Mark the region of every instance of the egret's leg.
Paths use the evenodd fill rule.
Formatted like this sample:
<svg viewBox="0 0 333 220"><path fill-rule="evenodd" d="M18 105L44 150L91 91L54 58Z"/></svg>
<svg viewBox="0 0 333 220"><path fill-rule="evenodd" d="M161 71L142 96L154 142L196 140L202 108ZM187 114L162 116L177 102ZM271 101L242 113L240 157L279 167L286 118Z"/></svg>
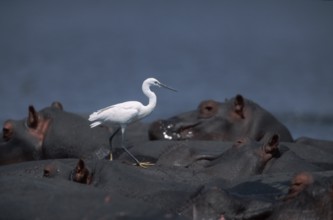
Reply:
<svg viewBox="0 0 333 220"><path fill-rule="evenodd" d="M109 139L110 150L109 159L111 162L113 160L113 156L112 151L113 153L112 149L113 151L112 146L113 146L112 141L115 135L118 133L120 129L118 128L111 136Z"/></svg>
<svg viewBox="0 0 333 220"><path fill-rule="evenodd" d="M134 159L137 164L140 164L139 160L126 148L124 143L125 139L125 131L126 127L124 126L121 127L122 136L121 145L124 150Z"/></svg>
<svg viewBox="0 0 333 220"><path fill-rule="evenodd" d="M138 166L142 167L143 168L147 168L148 166L155 165L149 162L141 162L126 148L124 142L125 144L125 132L126 126L121 126L122 138L121 143L122 141L122 147L134 160Z"/></svg>

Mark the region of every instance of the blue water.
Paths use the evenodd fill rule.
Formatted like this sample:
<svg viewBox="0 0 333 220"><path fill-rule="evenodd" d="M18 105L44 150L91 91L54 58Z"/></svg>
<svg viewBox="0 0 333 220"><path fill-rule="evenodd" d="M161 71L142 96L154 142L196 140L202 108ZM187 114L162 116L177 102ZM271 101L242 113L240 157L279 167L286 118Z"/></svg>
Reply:
<svg viewBox="0 0 333 220"><path fill-rule="evenodd" d="M61 101L66 110L81 113L88 113L111 104L129 100L147 101L141 92L141 83L146 77L154 76L164 83L178 89L178 93L155 88L158 98L158 105L155 111L144 121L149 122L158 118L166 118L176 114L196 108L200 101L207 99L223 100L239 93L255 101L275 115L289 127L294 137L307 136L333 140L333 1L309 0L291 1L189 1L163 0L75 1L10 0L12 1L0 1L0 97L1 102L0 123L8 118L17 119L26 117L28 105L32 104L39 110L55 100Z"/></svg>

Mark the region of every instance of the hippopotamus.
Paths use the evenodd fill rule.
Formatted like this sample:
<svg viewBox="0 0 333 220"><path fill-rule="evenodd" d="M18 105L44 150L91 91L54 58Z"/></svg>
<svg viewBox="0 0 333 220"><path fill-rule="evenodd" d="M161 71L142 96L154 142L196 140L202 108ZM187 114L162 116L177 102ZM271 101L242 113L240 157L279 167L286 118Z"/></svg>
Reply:
<svg viewBox="0 0 333 220"><path fill-rule="evenodd" d="M90 159L57 159L55 160L45 160L25 162L0 167L0 180L1 184L6 184L8 177L12 182L11 186L7 186L7 191L1 191L7 200L11 187L27 188L32 191L27 194L29 197L36 193L36 197L43 197L41 191L52 192L57 192L54 197L58 199L59 192L65 192L72 191L68 196L83 200L78 203L82 207L86 207L85 201L89 204L91 204L90 198L98 203L97 204L103 205L103 196L108 199L110 204L113 204L115 213L110 212L109 216L113 216L117 213L123 213L125 216L143 213L143 211L136 213L139 207L147 212L144 216L147 218L149 209L154 210L158 210L162 213L173 216L177 211L181 207L200 189L203 181L209 181L208 177L202 179L202 181L193 177L192 173L185 169L163 168L157 166L147 169L142 169L136 166L133 166L118 160L113 161ZM32 184L36 184L37 188L27 187L21 187L23 182L30 186ZM94 196L97 190L101 195L97 201ZM56 208L60 210L61 204L57 203ZM4 207L8 207L8 203L4 206L1 206L0 211ZM53 181L55 186L49 186ZM20 199L29 200L23 196ZM50 199L45 201L49 205ZM14 200L9 200L11 205ZM8 213L9 217L14 213ZM82 188L81 184L87 186ZM86 208L84 214L88 210L90 210ZM39 189L41 185L43 189Z"/></svg>
<svg viewBox="0 0 333 220"><path fill-rule="evenodd" d="M313 162L313 158L301 157L295 152L306 153L302 151L302 145L298 145L296 152L289 148L289 143L281 142L278 134L272 134L268 133L260 142L248 137L239 139L233 142L209 141L196 141L192 140L184 141L155 141L138 144L132 151L138 158L144 159L153 162L156 166L171 167L182 167L191 170L196 174L204 174L214 178L226 180L228 184L250 176L263 174L287 172L316 171L325 171L327 167L318 166L317 161ZM119 159L127 161L131 161L128 155L123 154ZM328 157L322 157L324 161L331 159L329 154ZM292 144L293 148L295 148L295 144Z"/></svg>
<svg viewBox="0 0 333 220"><path fill-rule="evenodd" d="M297 173L294 177L289 177L284 174L273 175L251 178L244 182L228 189L223 188L216 185L207 185L191 199L191 201L181 212L186 215L193 213L195 219L246 219L250 220L261 219L275 220L290 219L325 219L330 220L333 216L333 186L332 171L326 172L318 172L314 173L304 172ZM291 182L288 189L287 180L291 178ZM267 194L262 194L264 188ZM270 191L275 196L270 196ZM280 192L277 194L273 191Z"/></svg>
<svg viewBox="0 0 333 220"><path fill-rule="evenodd" d="M213 152L204 151L202 159L207 161L201 164L199 143L195 149L193 162L183 167L181 163L174 163L170 162L171 166L165 161L147 169L142 169L120 160L113 161L93 159L59 159L24 162L0 167L0 183L5 186L1 192L2 197L1 210L8 217L12 217L16 214L11 207L16 204L17 209L29 219L46 216L56 210L64 213L55 215L59 218L72 217L76 219L82 218L93 219L99 217L106 217L115 218L122 215L132 219L141 219L152 217L164 219L168 216L174 216L170 218L199 219L204 216L221 218L264 219L269 216L281 196L287 192L287 181L294 172L290 169L277 173L277 172L262 174L262 170L266 167L267 162L279 157L278 136L274 135L269 138L265 138L265 142L258 142L252 139L246 139L242 141L236 141L234 145L220 152ZM63 204L69 204L64 200L69 196L69 200L78 205L74 209L66 210ZM45 207L44 211L32 212L32 207ZM97 205L97 213L93 214L90 210ZM24 208L20 207L20 201L25 203ZM248 171L242 166L248 163ZM216 146L217 142L212 142L212 148ZM228 168L238 172L227 172ZM22 194L21 189L28 191ZM228 178L233 181L226 182ZM110 209L110 214L105 210ZM210 142L204 142L207 146ZM157 211L151 213L151 209ZM189 161L187 155L185 160ZM29 203L29 199L34 201Z"/></svg>
<svg viewBox="0 0 333 220"><path fill-rule="evenodd" d="M195 198L193 198L191 202L182 212L185 216L190 216L193 212L193 219L264 219L268 217L272 211L274 203L274 201L267 200L264 198L252 198L241 195L234 194L229 191L217 186L209 186L202 189Z"/></svg>
<svg viewBox="0 0 333 220"><path fill-rule="evenodd" d="M56 211L52 218L90 219L103 218L114 218L121 216L132 219L145 219L149 218L168 219L196 219L197 214L187 211L193 207L198 210L197 213L201 213L202 207L196 202L205 194L205 200L209 200L213 207L221 207L220 200L230 205L222 208L229 213L238 212L239 215L251 215L262 208L266 209L270 207L271 201L253 202L248 206L248 200L228 195L223 182L214 180L208 175L194 174L192 170L184 168L155 166L148 169L144 169L124 163L119 160L115 161L84 159L56 159L25 162L0 167L0 183L4 186L0 191L2 197L0 209L3 217L12 219L20 214L28 219L44 218ZM225 194L205 193L212 186L218 186ZM252 192L256 192L260 188L262 195L265 191L262 182L256 180L254 184L258 184ZM71 203L76 204L70 209L65 207ZM42 209L33 211L35 207L44 207ZM268 193L271 194L271 189L267 184ZM21 211L18 215L13 207ZM244 206L244 209L238 209L237 206ZM233 194L238 190L233 189Z"/></svg>
<svg viewBox="0 0 333 220"><path fill-rule="evenodd" d="M0 142L0 164L8 164L23 161L54 158L97 158L102 159L108 157L110 150L109 138L111 134L109 130L105 127L99 127L95 129L90 129L88 120L80 115L64 111L62 106L59 102L55 102L50 106L38 111L31 105L28 109L28 116L22 120L8 120L4 122L2 133L2 139Z"/></svg>
<svg viewBox="0 0 333 220"><path fill-rule="evenodd" d="M213 173L217 173L221 174L225 178L232 180L240 176L243 177L262 173L267 163L273 158L278 156L279 152L279 135L273 135L268 141L264 143L260 143L248 137L237 140L231 147L217 158L210 163L205 167L208 172Z"/></svg>
<svg viewBox="0 0 333 220"><path fill-rule="evenodd" d="M329 220L333 218L333 183L332 174L330 171L330 177L327 177L306 172L302 172L295 175L291 182L290 187L287 194L279 205L275 206L272 213L268 219L271 220L293 219L297 220L310 219L322 219Z"/></svg>
<svg viewBox="0 0 333 220"><path fill-rule="evenodd" d="M146 202L144 198L133 199L138 195L126 195L126 186L124 186L123 191L112 190L112 185L106 190L106 181L112 180L111 176L107 176L98 172L105 172L105 166L113 164L109 161L105 160L85 160L91 162L88 167L83 160L75 159L58 159L54 160L47 160L31 161L2 166L0 168L0 182L2 186L0 190L1 199L0 204L1 218L6 219L114 219L187 219L159 208L153 203ZM126 177L126 171L123 176L115 176L114 182L120 181L125 182L126 178L122 181L120 178ZM102 170L92 170L92 164L101 162L96 168ZM127 166L131 169L138 169L133 166ZM83 181L91 178L91 182ZM88 174L82 176L81 173ZM89 176L94 173L93 177ZM113 185L119 189L117 185Z"/></svg>
<svg viewBox="0 0 333 220"><path fill-rule="evenodd" d="M286 141L291 142L293 139L288 129L269 112L254 102L248 99L246 99L241 95L236 95L234 98L228 99L224 102L220 102L211 100L202 101L196 110L180 114L165 120L158 120L152 123L149 129L149 136L151 140L183 140L187 139L204 140L214 140L233 141L243 137L249 137L257 140L261 140L267 132L272 132L277 133L280 137L281 141Z"/></svg>

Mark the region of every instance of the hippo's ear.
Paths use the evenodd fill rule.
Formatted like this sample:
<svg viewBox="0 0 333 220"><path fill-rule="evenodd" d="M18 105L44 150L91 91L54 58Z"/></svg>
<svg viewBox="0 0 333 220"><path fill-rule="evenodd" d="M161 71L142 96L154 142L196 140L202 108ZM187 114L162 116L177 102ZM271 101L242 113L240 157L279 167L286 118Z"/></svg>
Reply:
<svg viewBox="0 0 333 220"><path fill-rule="evenodd" d="M63 110L63 104L62 106L61 102L55 101L51 104L51 107L56 108L60 110Z"/></svg>
<svg viewBox="0 0 333 220"><path fill-rule="evenodd" d="M244 100L243 96L238 94L235 98L234 103L234 111L238 116L239 114L239 117L243 119L245 118L244 115Z"/></svg>
<svg viewBox="0 0 333 220"><path fill-rule="evenodd" d="M35 109L31 104L29 107L29 111L27 121L27 125L29 128L33 128L33 129L37 128L39 121L38 114Z"/></svg>
<svg viewBox="0 0 333 220"><path fill-rule="evenodd" d="M89 184L92 182L92 175L90 175L89 171L85 166L84 160L80 159L77 164L74 175L72 178L73 181L75 182Z"/></svg>
<svg viewBox="0 0 333 220"><path fill-rule="evenodd" d="M268 153L272 154L278 150L279 142L280 138L278 134L273 134L264 145L264 149L266 153Z"/></svg>
<svg viewBox="0 0 333 220"><path fill-rule="evenodd" d="M83 160L81 159L80 159L77 164L76 168L76 172L80 172L85 169L85 164Z"/></svg>

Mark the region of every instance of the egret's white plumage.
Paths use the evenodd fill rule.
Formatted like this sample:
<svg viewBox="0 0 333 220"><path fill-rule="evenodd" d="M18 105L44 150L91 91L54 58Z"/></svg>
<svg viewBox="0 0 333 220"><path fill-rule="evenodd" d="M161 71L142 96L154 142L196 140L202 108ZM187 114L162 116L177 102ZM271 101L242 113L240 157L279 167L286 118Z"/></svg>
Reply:
<svg viewBox="0 0 333 220"><path fill-rule="evenodd" d="M89 116L89 121L95 121L89 126L93 128L103 123L104 122L113 122L121 124L128 124L134 121L142 118L152 112L155 107L156 103L156 100L153 107L147 110L146 111L144 104L143 106L140 102L134 101L127 101L129 102L125 102L110 106L97 111L93 113Z"/></svg>
<svg viewBox="0 0 333 220"><path fill-rule="evenodd" d="M157 99L155 93L150 90L150 86L155 86L162 87L176 91L172 89L161 83L155 78L149 78L144 81L142 85L142 89L143 93L147 96L149 100L148 105L143 105L142 103L135 101L129 101L121 103L106 107L97 111L93 113L89 116L89 121L91 121L90 127L92 128L107 122L112 122L117 123L121 126L122 136L122 146L127 153L140 165L139 161L129 152L123 144L124 140L124 135L126 126L130 123L143 118L150 114L154 109L156 105Z"/></svg>

